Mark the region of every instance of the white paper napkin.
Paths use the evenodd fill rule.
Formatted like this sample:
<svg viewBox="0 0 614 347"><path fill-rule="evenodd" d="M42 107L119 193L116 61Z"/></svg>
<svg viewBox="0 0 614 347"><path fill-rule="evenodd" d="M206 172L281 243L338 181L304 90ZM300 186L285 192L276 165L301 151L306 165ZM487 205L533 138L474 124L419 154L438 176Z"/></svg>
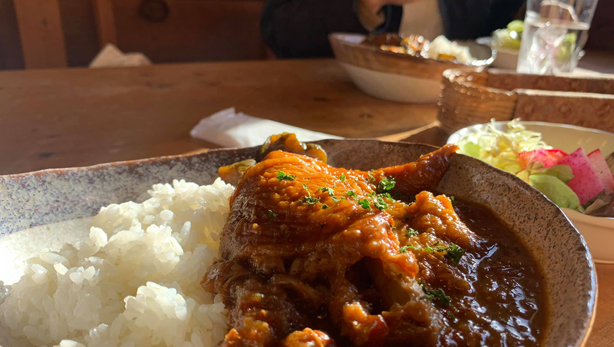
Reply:
<svg viewBox="0 0 614 347"><path fill-rule="evenodd" d="M115 67L136 66L143 66L152 65L152 63L143 53L122 53L114 44L107 44L97 55L89 65L90 68Z"/></svg>
<svg viewBox="0 0 614 347"><path fill-rule="evenodd" d="M316 132L293 126L273 121L250 116L240 112L236 112L234 107L221 111L202 119L190 132L191 136L197 138L225 147L249 147L263 144L270 135L283 133L284 132L295 133L300 141L304 142L325 139L342 139L342 137Z"/></svg>

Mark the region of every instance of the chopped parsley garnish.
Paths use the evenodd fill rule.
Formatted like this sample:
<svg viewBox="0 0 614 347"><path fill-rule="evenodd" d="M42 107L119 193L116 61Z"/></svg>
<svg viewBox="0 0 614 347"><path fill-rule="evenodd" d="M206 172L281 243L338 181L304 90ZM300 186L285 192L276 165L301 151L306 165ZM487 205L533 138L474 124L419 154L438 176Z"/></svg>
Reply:
<svg viewBox="0 0 614 347"><path fill-rule="evenodd" d="M363 199L358 201L358 204L365 209L366 209L370 210L371 208L368 200L367 199Z"/></svg>
<svg viewBox="0 0 614 347"><path fill-rule="evenodd" d="M326 204L322 204L322 209L327 209L330 207Z"/></svg>
<svg viewBox="0 0 614 347"><path fill-rule="evenodd" d="M451 302L451 298L445 294L444 290L440 288L439 288L432 290L427 289L424 281L417 282L421 285L423 290L425 294L422 298L431 301L437 300L441 302L444 306L449 306Z"/></svg>
<svg viewBox="0 0 614 347"><path fill-rule="evenodd" d="M378 194L378 195L383 198L387 198L391 200L394 200L390 194L388 193L382 193Z"/></svg>
<svg viewBox="0 0 614 347"><path fill-rule="evenodd" d="M407 231L407 237L412 237L417 236L419 235L418 231L414 230L416 229L410 228Z"/></svg>
<svg viewBox="0 0 614 347"><path fill-rule="evenodd" d="M369 175L369 180L371 181L375 181L375 177L373 176L371 172L369 172L369 173L368 177Z"/></svg>
<svg viewBox="0 0 614 347"><path fill-rule="evenodd" d="M447 310L446 314L450 319L455 320L456 320L456 317L452 312L448 311Z"/></svg>
<svg viewBox="0 0 614 347"><path fill-rule="evenodd" d="M411 245L406 245L408 246L404 246L399 249L399 253L405 253L410 249L432 253L434 252L434 249L427 245L425 248L421 248Z"/></svg>
<svg viewBox="0 0 614 347"><path fill-rule="evenodd" d="M376 198L378 199L374 202L374 206L380 210L383 210L388 208L388 206L384 201L382 198Z"/></svg>
<svg viewBox="0 0 614 347"><path fill-rule="evenodd" d="M340 199L334 196L332 196L331 199L335 202L339 202L340 200Z"/></svg>
<svg viewBox="0 0 614 347"><path fill-rule="evenodd" d="M456 200L455 200L454 196L450 196L449 198L453 206L456 206L457 204Z"/></svg>
<svg viewBox="0 0 614 347"><path fill-rule="evenodd" d="M339 176L341 182L345 182L346 181L346 177L345 174L341 174L340 177Z"/></svg>
<svg viewBox="0 0 614 347"><path fill-rule="evenodd" d="M389 225L392 229L396 229L396 226L392 224L389 223Z"/></svg>
<svg viewBox="0 0 614 347"><path fill-rule="evenodd" d="M302 185L305 190L309 191L309 189L307 185L305 184Z"/></svg>
<svg viewBox="0 0 614 347"><path fill-rule="evenodd" d="M460 260L465 253L466 251L462 248L458 246L455 244L451 244L446 250L447 252L445 256L445 258L449 259L453 264L457 264L461 261Z"/></svg>
<svg viewBox="0 0 614 347"><path fill-rule="evenodd" d="M278 215L276 213L269 209L268 211L270 219L271 218L277 218Z"/></svg>
<svg viewBox="0 0 614 347"><path fill-rule="evenodd" d="M347 193L346 191L346 195L347 195L354 198L358 196L357 195L356 193L352 191L348 191Z"/></svg>
<svg viewBox="0 0 614 347"><path fill-rule="evenodd" d="M334 196L334 192L332 188L328 187L320 187L317 189L327 193L331 196Z"/></svg>
<svg viewBox="0 0 614 347"><path fill-rule="evenodd" d="M394 178L385 178L379 182L378 187L378 191L383 192L387 192L391 190L395 187L396 182L395 182Z"/></svg>
<svg viewBox="0 0 614 347"><path fill-rule="evenodd" d="M311 205L313 205L319 202L320 200L320 199L315 197L309 196L304 196L303 198L298 201Z"/></svg>
<svg viewBox="0 0 614 347"><path fill-rule="evenodd" d="M372 193L368 194L368 196L373 197L377 194L374 192L370 192Z"/></svg>
<svg viewBox="0 0 614 347"><path fill-rule="evenodd" d="M296 176L291 174L287 174L281 171L278 171L277 178L280 181L286 180L291 181L295 180Z"/></svg>

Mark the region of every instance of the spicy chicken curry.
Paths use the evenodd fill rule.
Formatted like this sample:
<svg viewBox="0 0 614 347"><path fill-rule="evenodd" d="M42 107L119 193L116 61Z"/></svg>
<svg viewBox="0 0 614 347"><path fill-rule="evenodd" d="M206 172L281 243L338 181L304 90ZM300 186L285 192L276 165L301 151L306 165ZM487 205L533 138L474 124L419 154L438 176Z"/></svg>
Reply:
<svg viewBox="0 0 614 347"><path fill-rule="evenodd" d="M446 146L411 163L370 171L348 170L329 166L322 161L308 156L279 150L268 153L261 161L237 171L225 169L240 176L231 203L231 210L221 236L221 258L203 279L203 286L223 295L231 328L222 346L270 347L335 346L538 346L545 308L539 270L520 242L485 208L455 200L451 197L436 194L435 189L448 168L450 158L456 150L456 146Z"/></svg>

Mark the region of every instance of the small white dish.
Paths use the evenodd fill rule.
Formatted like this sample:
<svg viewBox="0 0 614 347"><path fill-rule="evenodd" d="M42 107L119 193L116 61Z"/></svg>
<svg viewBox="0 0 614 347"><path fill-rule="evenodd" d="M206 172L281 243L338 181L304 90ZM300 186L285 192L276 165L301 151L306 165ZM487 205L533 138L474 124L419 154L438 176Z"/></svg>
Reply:
<svg viewBox="0 0 614 347"><path fill-rule="evenodd" d="M492 37L481 37L476 40L477 43L489 46L493 49L496 49L497 53L495 58L492 64L492 67L500 69L511 70L516 71L518 60L519 55L519 51L511 49L496 47L492 47Z"/></svg>
<svg viewBox="0 0 614 347"><path fill-rule="evenodd" d="M462 41L457 43L468 48L471 54L476 60L469 64L463 64L382 50L375 46L361 43L366 39L366 35L347 33L333 33L329 35L329 40L336 59L347 73L358 88L368 94L378 98L397 102L410 103L436 103L441 93L441 83L443 70L454 68L473 68L489 66L494 60L496 56L496 52L486 45L482 45L472 41Z"/></svg>
<svg viewBox="0 0 614 347"><path fill-rule="evenodd" d="M519 51L515 50L501 48L497 48L497 55L495 60L492 65L492 66L496 68L509 70L516 71L518 60L519 55Z"/></svg>
<svg viewBox="0 0 614 347"><path fill-rule="evenodd" d="M357 87L367 94L381 99L398 102L407 103L434 103L438 101L441 90L441 82L437 80L422 78L367 69L362 67L341 62L339 62L342 67L348 74Z"/></svg>
<svg viewBox="0 0 614 347"><path fill-rule="evenodd" d="M605 157L614 151L614 134L598 130L569 125L543 122L520 122L528 130L540 132L544 141L549 145L569 153L581 147L588 153L599 148ZM614 218L599 217L589 216L573 210L563 208L562 210L574 225L583 235L588 245L595 262L609 264L614 264ZM474 133L488 124L478 124L461 129L451 135L448 139L447 143L457 143L462 136ZM507 131L507 121L494 122L497 129Z"/></svg>

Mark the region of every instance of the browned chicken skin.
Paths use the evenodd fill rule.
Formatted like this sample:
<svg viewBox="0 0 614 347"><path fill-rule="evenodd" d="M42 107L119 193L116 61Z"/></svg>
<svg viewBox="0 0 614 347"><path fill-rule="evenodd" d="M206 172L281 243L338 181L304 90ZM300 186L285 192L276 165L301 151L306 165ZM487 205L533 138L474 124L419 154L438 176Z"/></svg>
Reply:
<svg viewBox="0 0 614 347"><path fill-rule="evenodd" d="M203 286L223 295L226 306L230 309L229 322L232 328L223 342L223 346L335 346L335 340L340 344L359 346L403 346L434 346L441 337L445 319L432 302L423 299L424 293L417 277L428 284L438 280L428 271L448 262L448 247L454 244L469 250L479 247L480 241L458 218L448 197L430 194L448 169L448 159L456 150L456 146L447 146L412 163L367 172L335 168L306 156L279 151L272 152L261 161L245 171L231 200L231 211L221 236L221 261L217 262L203 280ZM438 251L423 251L438 244ZM450 277L455 278L454 270L448 270Z"/></svg>

